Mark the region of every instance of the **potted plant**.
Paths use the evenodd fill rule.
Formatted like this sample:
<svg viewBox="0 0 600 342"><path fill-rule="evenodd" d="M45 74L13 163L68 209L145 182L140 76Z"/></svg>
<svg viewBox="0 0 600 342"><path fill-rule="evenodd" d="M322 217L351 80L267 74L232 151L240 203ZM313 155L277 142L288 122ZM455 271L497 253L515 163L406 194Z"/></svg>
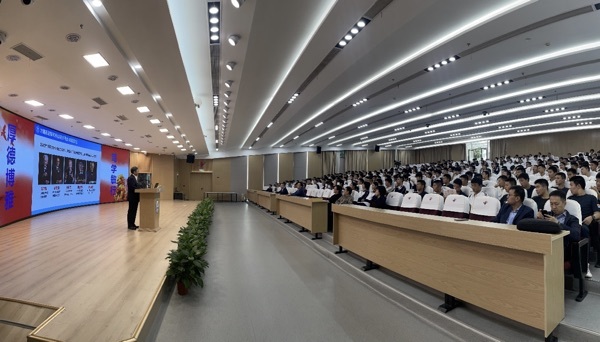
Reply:
<svg viewBox="0 0 600 342"><path fill-rule="evenodd" d="M203 258L207 250L207 238L214 208L213 202L209 200L205 200L199 204L192 214L188 218L188 225L179 229L177 241L171 241L177 244L177 248L170 251L167 256L169 263L169 267L166 274L177 281L178 292L181 296L187 294L189 288L194 285L203 287L203 277L205 270L208 266L208 262Z"/></svg>

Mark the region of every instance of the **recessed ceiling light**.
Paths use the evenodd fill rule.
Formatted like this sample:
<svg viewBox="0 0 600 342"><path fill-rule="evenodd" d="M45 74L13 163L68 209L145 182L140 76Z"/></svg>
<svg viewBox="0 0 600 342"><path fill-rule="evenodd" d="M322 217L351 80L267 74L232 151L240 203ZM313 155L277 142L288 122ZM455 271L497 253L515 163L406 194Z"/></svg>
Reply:
<svg viewBox="0 0 600 342"><path fill-rule="evenodd" d="M119 138L115 138L114 140L118 142L122 142L123 140Z"/></svg>
<svg viewBox="0 0 600 342"><path fill-rule="evenodd" d="M108 136L106 137L110 136L110 134L105 132L106 133L101 133L102 136Z"/></svg>
<svg viewBox="0 0 600 342"><path fill-rule="evenodd" d="M349 31L353 34L356 34L360 31L355 27L353 28Z"/></svg>
<svg viewBox="0 0 600 342"><path fill-rule="evenodd" d="M172 135L167 135L166 137L169 139L173 139L176 138Z"/></svg>
<svg viewBox="0 0 600 342"><path fill-rule="evenodd" d="M181 143L177 140L171 141L175 144L177 144Z"/></svg>
<svg viewBox="0 0 600 342"><path fill-rule="evenodd" d="M159 124L162 122L158 119L150 119L150 122L153 124Z"/></svg>
<svg viewBox="0 0 600 342"><path fill-rule="evenodd" d="M181 151L187 151L187 149L183 148L182 147Z"/></svg>
<svg viewBox="0 0 600 342"><path fill-rule="evenodd" d="M361 28L365 27L366 23L365 22L361 20L361 22L360 20L357 24L357 26Z"/></svg>
<svg viewBox="0 0 600 342"><path fill-rule="evenodd" d="M267 128L270 128L273 124L273 122L270 122L267 126Z"/></svg>
<svg viewBox="0 0 600 342"><path fill-rule="evenodd" d="M178 148L183 148L183 145L179 144L181 145L177 145Z"/></svg>
<svg viewBox="0 0 600 342"><path fill-rule="evenodd" d="M215 14L219 13L219 8L216 6L214 6L210 8L209 11L210 14Z"/></svg>
<svg viewBox="0 0 600 342"><path fill-rule="evenodd" d="M126 86L122 87L117 87L117 90L123 95L133 95L134 93L134 92L129 86Z"/></svg>
<svg viewBox="0 0 600 342"><path fill-rule="evenodd" d="M228 42L229 42L231 46L236 46L238 43L240 39L240 36L238 35L230 35L228 38Z"/></svg>
<svg viewBox="0 0 600 342"><path fill-rule="evenodd" d="M168 118L170 118L174 116L170 113L166 113L165 116Z"/></svg>
<svg viewBox="0 0 600 342"><path fill-rule="evenodd" d="M210 36L210 38L212 41L216 41L219 40L219 36L215 34L214 34Z"/></svg>
<svg viewBox="0 0 600 342"><path fill-rule="evenodd" d="M108 63L99 52L95 54L92 54L83 56L88 62L89 63L95 68L107 66L109 65Z"/></svg>
<svg viewBox="0 0 600 342"><path fill-rule="evenodd" d="M44 104L39 102L35 100L26 100L28 101L23 101L26 103L32 106L36 107L43 106Z"/></svg>
<svg viewBox="0 0 600 342"><path fill-rule="evenodd" d="M137 110L141 113L145 113L150 111L148 107L146 106L142 106L144 107L137 107Z"/></svg>
<svg viewBox="0 0 600 342"><path fill-rule="evenodd" d="M230 91L226 91L225 93L224 91L224 96L228 98L231 96L232 92Z"/></svg>
<svg viewBox="0 0 600 342"><path fill-rule="evenodd" d="M156 101L161 99L161 96L157 94L156 94L154 95L153 96L154 100Z"/></svg>
<svg viewBox="0 0 600 342"><path fill-rule="evenodd" d="M165 128L162 128L158 130L163 133L167 133L168 131L169 130Z"/></svg>
<svg viewBox="0 0 600 342"><path fill-rule="evenodd" d="M345 40L350 41L353 37L350 35L346 35L344 38Z"/></svg>
<svg viewBox="0 0 600 342"><path fill-rule="evenodd" d="M348 45L346 44L348 43L344 40L343 40L338 43L338 44L343 47L344 46Z"/></svg>
<svg viewBox="0 0 600 342"><path fill-rule="evenodd" d="M209 22L212 24L216 24L219 23L219 19L217 17L214 17L210 18Z"/></svg>
<svg viewBox="0 0 600 342"><path fill-rule="evenodd" d="M296 136L292 139L295 140L299 138L299 136Z"/></svg>
<svg viewBox="0 0 600 342"><path fill-rule="evenodd" d="M218 140L215 140L215 144L218 144Z"/></svg>
<svg viewBox="0 0 600 342"><path fill-rule="evenodd" d="M140 150L140 148L139 147L135 147L134 150Z"/></svg>
<svg viewBox="0 0 600 342"><path fill-rule="evenodd" d="M231 0L232 5L236 8L240 8L241 6L245 1L246 0Z"/></svg>
<svg viewBox="0 0 600 342"><path fill-rule="evenodd" d="M90 125L84 125L83 127L87 129L95 129L95 127Z"/></svg>
<svg viewBox="0 0 600 342"><path fill-rule="evenodd" d="M129 147L130 147L133 145L129 143L124 144Z"/></svg>
<svg viewBox="0 0 600 342"><path fill-rule="evenodd" d="M73 119L73 117L67 114L60 114L59 117L61 117L61 118L69 120L69 119Z"/></svg>
<svg viewBox="0 0 600 342"><path fill-rule="evenodd" d="M236 64L237 63L230 61L232 62L228 62L226 65L226 68L231 71L235 68Z"/></svg>
<svg viewBox="0 0 600 342"><path fill-rule="evenodd" d="M213 26L210 28L210 32L215 33L219 32L219 27L215 26Z"/></svg>
<svg viewBox="0 0 600 342"><path fill-rule="evenodd" d="M224 81L225 86L229 88L231 87L234 81L233 80L229 80L225 82Z"/></svg>

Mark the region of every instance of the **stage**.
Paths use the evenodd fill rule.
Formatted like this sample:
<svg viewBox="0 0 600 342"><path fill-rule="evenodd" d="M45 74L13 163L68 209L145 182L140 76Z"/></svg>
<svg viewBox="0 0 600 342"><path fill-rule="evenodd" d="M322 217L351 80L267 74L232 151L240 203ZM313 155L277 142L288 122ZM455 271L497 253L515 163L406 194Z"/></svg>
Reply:
<svg viewBox="0 0 600 342"><path fill-rule="evenodd" d="M168 263L165 258L169 250L176 246L171 241L176 239L179 228L186 224L188 216L199 202L166 200L161 202L160 230L156 232L128 230L126 222L127 203L96 205L62 210L27 219L0 229L0 336L26 336L31 334L30 340L49 341L135 341L146 328L144 324L152 317L153 305L163 286Z"/></svg>

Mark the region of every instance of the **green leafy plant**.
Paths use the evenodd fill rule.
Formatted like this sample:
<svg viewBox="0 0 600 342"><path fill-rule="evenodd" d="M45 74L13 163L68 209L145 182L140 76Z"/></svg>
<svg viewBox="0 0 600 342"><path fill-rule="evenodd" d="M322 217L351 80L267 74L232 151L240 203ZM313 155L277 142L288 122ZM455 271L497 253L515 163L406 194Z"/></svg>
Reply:
<svg viewBox="0 0 600 342"><path fill-rule="evenodd" d="M169 267L166 274L177 281L181 281L187 289L193 286L197 286L204 287L203 278L206 269L210 265L204 258L207 251L207 240L214 210L214 205L213 201L209 199L205 199L200 203L188 217L188 221L186 226L179 229L177 241L171 241L177 244L177 248L170 251L166 257L169 261Z"/></svg>

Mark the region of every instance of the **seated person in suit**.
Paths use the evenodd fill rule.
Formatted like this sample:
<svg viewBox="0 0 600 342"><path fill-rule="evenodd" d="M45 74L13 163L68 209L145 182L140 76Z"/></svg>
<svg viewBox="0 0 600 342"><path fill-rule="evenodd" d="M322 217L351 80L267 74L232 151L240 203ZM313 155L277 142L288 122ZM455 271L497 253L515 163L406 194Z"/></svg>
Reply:
<svg viewBox="0 0 600 342"><path fill-rule="evenodd" d="M328 199L329 203L335 203L342 195L342 186L340 185L335 185L333 188L333 193Z"/></svg>
<svg viewBox="0 0 600 342"><path fill-rule="evenodd" d="M375 193L371 199L365 199L365 201L370 203L370 207L383 209L387 208L386 201L387 192L384 186L378 186L375 191Z"/></svg>
<svg viewBox="0 0 600 342"><path fill-rule="evenodd" d="M566 196L561 190L554 190L549 195L549 199L551 210L549 214L544 215L541 210L537 214L537 219L544 219L548 221L554 222L559 224L562 230L570 231L570 234L564 238L565 252L569 251L567 247L571 242L578 242L581 238L582 227L579 223L578 218L572 215L565 209L566 203ZM564 260L568 260L567 255L566 255Z"/></svg>
<svg viewBox="0 0 600 342"><path fill-rule="evenodd" d="M343 194L340 198L339 197L335 203L336 204L353 204L353 198L351 194L352 192L352 188L350 187L346 187L343 192Z"/></svg>
<svg viewBox="0 0 600 342"><path fill-rule="evenodd" d="M282 195L287 195L289 194L285 183L283 182L284 183L280 183L280 191L278 193Z"/></svg>
<svg viewBox="0 0 600 342"><path fill-rule="evenodd" d="M303 183L299 181L299 182L296 183L296 189L297 189L292 195L292 196L305 197L306 197L306 190Z"/></svg>
<svg viewBox="0 0 600 342"><path fill-rule="evenodd" d="M525 190L520 186L510 186L509 192L506 203L500 210L496 217L492 222L501 223L512 224L516 225L521 219L528 218L534 218L534 213L532 209L522 204L525 198Z"/></svg>
<svg viewBox="0 0 600 342"><path fill-rule="evenodd" d="M269 184L266 190L264 191L269 192L273 192L273 188L272 184Z"/></svg>

